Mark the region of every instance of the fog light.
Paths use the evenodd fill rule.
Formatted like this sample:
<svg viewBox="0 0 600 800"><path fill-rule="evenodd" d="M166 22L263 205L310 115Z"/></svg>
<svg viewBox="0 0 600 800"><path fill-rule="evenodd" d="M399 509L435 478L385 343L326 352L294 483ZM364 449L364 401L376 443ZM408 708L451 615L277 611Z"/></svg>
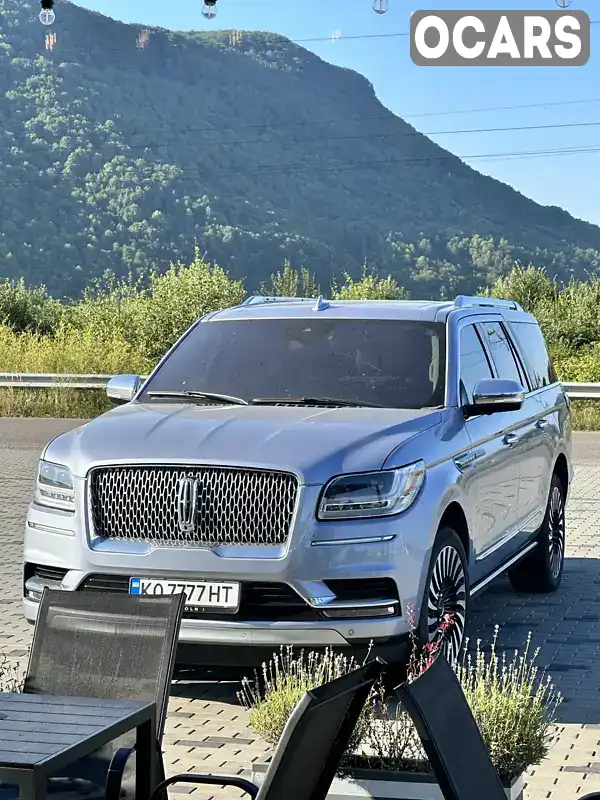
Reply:
<svg viewBox="0 0 600 800"><path fill-rule="evenodd" d="M42 593L39 591L31 589L26 589L26 598L34 602L41 602Z"/></svg>
<svg viewBox="0 0 600 800"><path fill-rule="evenodd" d="M327 617L332 618L373 618L394 616L398 614L398 607L395 603L387 605L366 606L354 607L323 607L319 610Z"/></svg>

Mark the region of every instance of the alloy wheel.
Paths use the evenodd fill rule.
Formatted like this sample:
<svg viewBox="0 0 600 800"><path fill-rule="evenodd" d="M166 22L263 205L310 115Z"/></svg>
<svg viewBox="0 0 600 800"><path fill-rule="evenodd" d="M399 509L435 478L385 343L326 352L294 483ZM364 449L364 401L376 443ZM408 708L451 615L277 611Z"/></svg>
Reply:
<svg viewBox="0 0 600 800"><path fill-rule="evenodd" d="M549 563L551 574L554 579L558 578L561 572L563 566L565 546L565 510L563 496L562 492L558 486L553 486L550 498L549 508L548 531Z"/></svg>
<svg viewBox="0 0 600 800"><path fill-rule="evenodd" d="M428 635L430 644L443 635L442 649L450 663L454 663L460 652L464 637L466 618L466 579L464 567L459 554L455 548L449 545L442 548L436 559L431 576L428 597ZM447 630L441 633L442 624L447 620L451 623Z"/></svg>

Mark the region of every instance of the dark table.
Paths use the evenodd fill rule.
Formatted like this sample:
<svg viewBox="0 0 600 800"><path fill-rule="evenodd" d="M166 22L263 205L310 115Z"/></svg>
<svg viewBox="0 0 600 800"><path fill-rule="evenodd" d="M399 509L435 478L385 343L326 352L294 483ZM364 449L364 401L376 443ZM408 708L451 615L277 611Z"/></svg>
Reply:
<svg viewBox="0 0 600 800"><path fill-rule="evenodd" d="M57 697L49 695L0 693L0 781L5 784L18 785L20 790L20 800L43 800L46 796L47 778L60 773L60 769L85 757L122 735L136 728L136 800L148 800L155 786L156 766L156 708L154 702L118 701L71 697Z"/></svg>

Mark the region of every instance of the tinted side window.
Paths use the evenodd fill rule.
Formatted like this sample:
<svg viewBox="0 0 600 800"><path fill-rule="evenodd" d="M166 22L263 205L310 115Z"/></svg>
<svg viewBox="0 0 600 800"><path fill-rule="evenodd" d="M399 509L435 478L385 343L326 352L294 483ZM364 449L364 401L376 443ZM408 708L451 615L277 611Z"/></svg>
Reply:
<svg viewBox="0 0 600 800"><path fill-rule="evenodd" d="M500 323L497 322L481 323L481 328L494 362L499 378L506 380L512 380L521 383L523 379L521 375L511 347L504 330Z"/></svg>
<svg viewBox="0 0 600 800"><path fill-rule="evenodd" d="M547 350L543 335L538 325L534 323L517 322L511 322L511 327L522 354L529 376L531 384L533 390L549 385L557 381L557 377L551 360Z"/></svg>
<svg viewBox="0 0 600 800"><path fill-rule="evenodd" d="M476 329L472 324L462 329L460 335L460 372L462 403L472 403L474 388L479 381L492 378L492 373L490 365Z"/></svg>

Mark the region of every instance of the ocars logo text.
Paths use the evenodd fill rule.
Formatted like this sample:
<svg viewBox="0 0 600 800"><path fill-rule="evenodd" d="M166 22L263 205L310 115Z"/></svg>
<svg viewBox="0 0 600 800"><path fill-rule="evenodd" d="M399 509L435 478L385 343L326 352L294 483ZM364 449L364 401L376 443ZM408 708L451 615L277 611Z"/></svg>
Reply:
<svg viewBox="0 0 600 800"><path fill-rule="evenodd" d="M442 11L417 11L411 15L410 38L411 59L419 66L579 66L586 64L590 55L590 17L583 11L503 11L491 10L473 11L446 10Z"/></svg>

